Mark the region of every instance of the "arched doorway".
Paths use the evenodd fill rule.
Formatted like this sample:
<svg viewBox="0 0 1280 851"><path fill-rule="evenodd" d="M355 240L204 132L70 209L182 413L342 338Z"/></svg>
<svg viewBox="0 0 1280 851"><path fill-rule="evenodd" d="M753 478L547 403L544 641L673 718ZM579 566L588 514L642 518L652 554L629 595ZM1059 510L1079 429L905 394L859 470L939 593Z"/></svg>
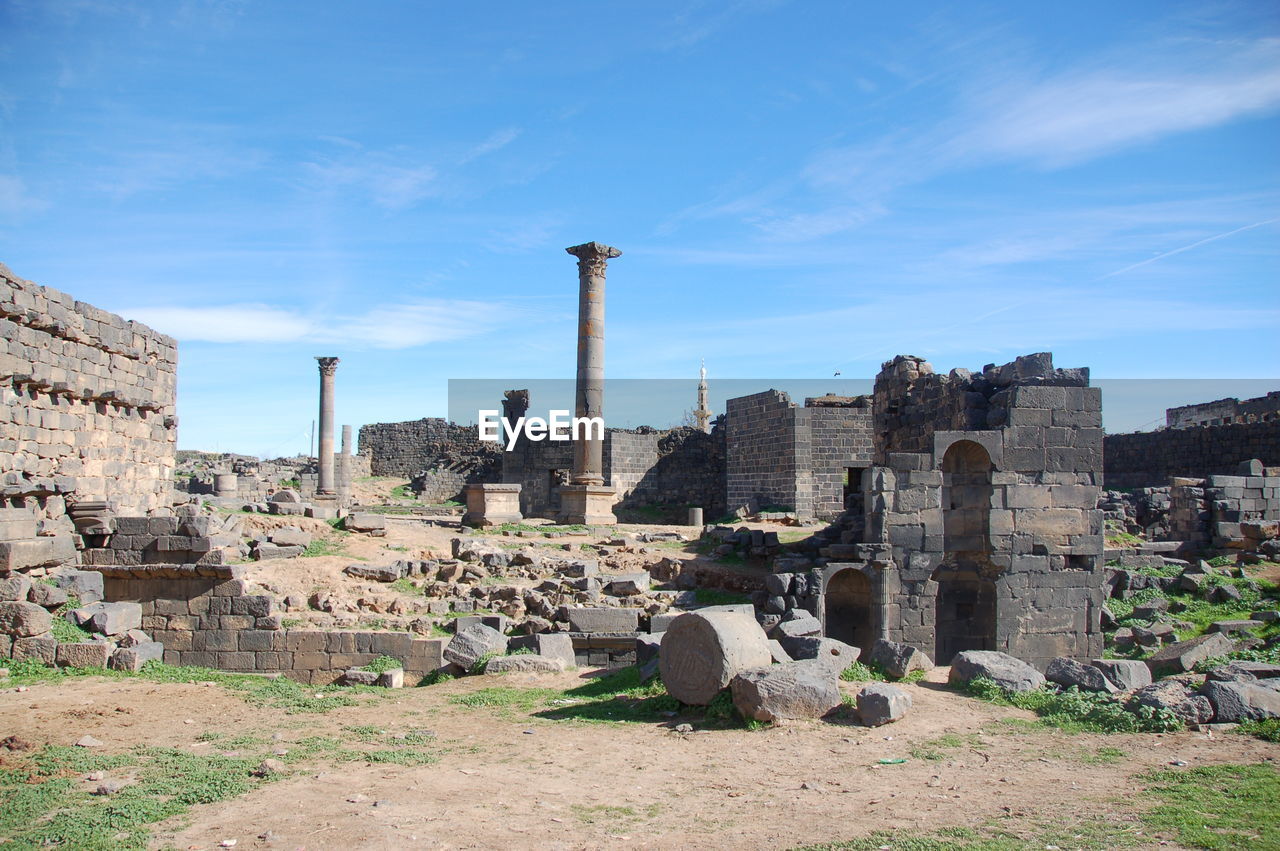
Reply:
<svg viewBox="0 0 1280 851"><path fill-rule="evenodd" d="M996 590L994 581L987 571L969 564L968 566L941 566L932 576L938 587L935 614L935 662L940 665L949 664L957 653L968 650L994 650L996 641Z"/></svg>
<svg viewBox="0 0 1280 851"><path fill-rule="evenodd" d="M825 595L825 635L856 647L866 655L879 636L879 626L875 617L871 582L867 575L856 569L847 569L834 574L828 582Z"/></svg>
<svg viewBox="0 0 1280 851"><path fill-rule="evenodd" d="M992 497L992 462L986 449L976 442L961 439L947 449L942 462L943 482L942 496L944 535L944 551L948 561L958 560L965 554L990 553L990 517Z"/></svg>

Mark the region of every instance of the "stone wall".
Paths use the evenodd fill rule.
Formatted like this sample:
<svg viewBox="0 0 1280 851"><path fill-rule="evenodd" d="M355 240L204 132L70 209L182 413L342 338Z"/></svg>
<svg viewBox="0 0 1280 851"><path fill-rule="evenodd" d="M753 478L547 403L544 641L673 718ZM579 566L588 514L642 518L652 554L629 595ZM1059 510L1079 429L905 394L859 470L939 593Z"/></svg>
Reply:
<svg viewBox="0 0 1280 851"><path fill-rule="evenodd" d="M1179 429L1197 426L1213 426L1231 423L1244 423L1280 420L1280 390L1263 396L1244 400L1230 398L1166 409L1166 423L1169 428Z"/></svg>
<svg viewBox="0 0 1280 851"><path fill-rule="evenodd" d="M1159 431L1109 435L1105 439L1105 463L1106 483L1109 488L1137 488L1167 485L1171 477L1202 478L1213 475L1232 475L1241 462L1257 458L1266 466L1280 466L1280 418L1267 421L1166 429Z"/></svg>
<svg viewBox="0 0 1280 851"><path fill-rule="evenodd" d="M805 518L834 519L845 507L845 488L850 469L862 470L871 463L873 445L872 414L868 397L820 397L807 399L804 407L797 407L784 392L773 390L729 400L726 404L726 495L728 509L777 507L792 511Z"/></svg>
<svg viewBox="0 0 1280 851"><path fill-rule="evenodd" d="M272 596L251 594L241 566L158 564L139 567L103 566L89 568L103 573L106 602L140 602L143 612L142 629L163 645L166 665L202 666L245 673L282 673L301 682L319 685L336 681L346 669L365 665L382 655L401 660L408 675L422 676L442 668L445 639L420 637L410 633L284 629Z"/></svg>
<svg viewBox="0 0 1280 851"><path fill-rule="evenodd" d="M371 474L377 476L411 477L425 470L474 458L477 465L483 467L486 459L495 463L500 450L497 444L479 441L476 427L455 425L441 418L426 418L407 422L367 424L359 429L358 454L369 459ZM497 480L480 478L476 482Z"/></svg>
<svg viewBox="0 0 1280 851"><path fill-rule="evenodd" d="M1170 534L1173 539L1186 542L1197 548L1240 548L1265 537L1257 528L1262 524L1273 524L1280 520L1280 466L1265 467L1256 459L1242 463L1233 475L1214 475L1203 478L1173 478L1171 482Z"/></svg>
<svg viewBox="0 0 1280 851"><path fill-rule="evenodd" d="M177 420L175 413L177 343L171 338L77 300L67 294L20 279L0 264L0 474L7 502L42 501L42 519L55 521L62 513L61 500L108 501L117 511L143 513L171 505Z"/></svg>

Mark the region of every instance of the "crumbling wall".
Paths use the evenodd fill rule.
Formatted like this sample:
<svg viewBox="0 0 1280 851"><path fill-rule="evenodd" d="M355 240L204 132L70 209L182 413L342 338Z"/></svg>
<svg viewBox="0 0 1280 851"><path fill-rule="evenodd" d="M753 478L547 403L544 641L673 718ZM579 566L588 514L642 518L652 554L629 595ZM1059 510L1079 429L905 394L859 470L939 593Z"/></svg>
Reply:
<svg viewBox="0 0 1280 851"><path fill-rule="evenodd" d="M368 458L372 475L409 478L424 470L439 466L441 462L456 462L466 458L495 458L499 451L498 444L480 441L476 427L456 425L441 418L427 418L408 422L367 424L361 427L359 433L359 455Z"/></svg>
<svg viewBox="0 0 1280 851"><path fill-rule="evenodd" d="M615 433L609 439L622 445L631 437L652 437L653 454L642 456L641 463L629 471L631 486L628 492L621 494L615 510L626 512L631 509L640 510L642 518L650 522L686 522L686 507L702 507L707 518L719 517L725 513L725 429L717 424L709 434L694 428L680 428L647 436ZM612 475L611 481L617 488L617 452L606 444L606 468ZM629 450L628 458L638 457Z"/></svg>
<svg viewBox="0 0 1280 851"><path fill-rule="evenodd" d="M1245 423L1280 420L1280 391L1275 391L1262 396L1244 400L1229 398L1166 409L1166 423L1169 428L1178 429L1199 426L1213 426L1234 423Z"/></svg>
<svg viewBox="0 0 1280 851"><path fill-rule="evenodd" d="M860 475L859 471L870 465L873 451L872 415L869 397L828 397L806 399L805 406L809 413L810 433L810 460L814 513L819 519L832 519L846 509L846 490L860 490Z"/></svg>
<svg viewBox="0 0 1280 851"><path fill-rule="evenodd" d="M728 507L730 511L745 507L761 508L774 507L790 510L807 517L812 516L813 500L812 472L809 461L809 409L797 407L785 392L770 390L748 396L727 400L725 419L727 449L726 483Z"/></svg>
<svg viewBox="0 0 1280 851"><path fill-rule="evenodd" d="M1107 486L1113 488L1135 488L1167 485L1171 477L1203 478L1214 475L1232 475L1241 462L1257 458L1266 466L1280 466L1280 418L1266 421L1163 429L1159 431L1109 435L1105 438L1105 469Z"/></svg>
<svg viewBox="0 0 1280 851"><path fill-rule="evenodd" d="M177 350L173 339L77 300L67 294L20 279L0 264L0 486L0 510L13 524L0 531L0 572L60 562L74 556L72 506L79 506L81 521L94 528L113 512L141 514L171 508L176 430L175 401Z"/></svg>

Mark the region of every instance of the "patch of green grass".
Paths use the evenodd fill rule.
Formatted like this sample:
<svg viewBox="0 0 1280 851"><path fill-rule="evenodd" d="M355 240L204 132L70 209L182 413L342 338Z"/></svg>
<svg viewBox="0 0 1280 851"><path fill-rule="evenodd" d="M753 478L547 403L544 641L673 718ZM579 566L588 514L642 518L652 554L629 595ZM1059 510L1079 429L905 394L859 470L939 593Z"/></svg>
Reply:
<svg viewBox="0 0 1280 851"><path fill-rule="evenodd" d="M564 693L556 689L542 688L520 688L509 686L490 686L466 694L451 696L448 700L454 704L471 708L502 708L530 710L546 705L549 701L560 696Z"/></svg>
<svg viewBox="0 0 1280 851"><path fill-rule="evenodd" d="M743 593L714 588L698 588L694 590L695 602L700 606L743 604L751 602L749 595Z"/></svg>
<svg viewBox="0 0 1280 851"><path fill-rule="evenodd" d="M558 524L536 525L521 523L507 523L494 527L489 531L500 534L504 532L532 532L542 534L549 532L591 532L590 527L582 524Z"/></svg>
<svg viewBox="0 0 1280 851"><path fill-rule="evenodd" d="M92 635L63 617L55 615L51 622L51 631L54 638L61 643L78 643L92 641Z"/></svg>
<svg viewBox="0 0 1280 851"><path fill-rule="evenodd" d="M321 557L336 556L352 558L356 560L364 560L357 557L352 556L347 552L345 540L334 537L324 536L314 538L310 544L306 547L301 555L303 557Z"/></svg>
<svg viewBox="0 0 1280 851"><path fill-rule="evenodd" d="M661 812L662 806L657 803L653 803L640 810L630 806L600 805L571 805L570 809L582 823L588 825L625 823L653 819Z"/></svg>
<svg viewBox="0 0 1280 851"><path fill-rule="evenodd" d="M1022 692L1008 692L986 678L977 678L967 683L966 690L970 695L999 704L1008 705L1035 712L1043 724L1072 732L1120 733L1143 732L1167 732L1182 729L1183 723L1170 711L1138 706L1133 712L1109 695L1080 691L1074 687L1061 691L1045 688Z"/></svg>
<svg viewBox="0 0 1280 851"><path fill-rule="evenodd" d="M1270 718L1261 720L1253 720L1242 722L1235 731L1240 734L1250 735L1268 742L1280 743L1280 718Z"/></svg>
<svg viewBox="0 0 1280 851"><path fill-rule="evenodd" d="M413 500L417 499L417 494L412 491L408 484L401 484L393 487L390 492L391 497L397 499Z"/></svg>
<svg viewBox="0 0 1280 851"><path fill-rule="evenodd" d="M1163 769L1150 772L1141 778L1150 784L1145 793L1162 800L1142 817L1154 829L1171 833L1179 844L1189 847L1230 851L1280 847L1280 773L1271 765L1260 763L1252 765L1221 765L1182 769Z"/></svg>
<svg viewBox="0 0 1280 851"><path fill-rule="evenodd" d="M269 779L251 776L258 759L209 755L198 755L169 748L136 748L129 753L109 756L87 753L82 749L47 746L24 762L9 761L0 773L0 837L14 848L66 847L91 851L144 848L149 844L149 825L186 813L192 806L225 800L249 792ZM72 779L90 770L117 771L125 768L135 781L112 796L91 796L91 786Z"/></svg>
<svg viewBox="0 0 1280 851"><path fill-rule="evenodd" d="M294 627L301 626L305 621L301 618L283 618L281 621L281 627L284 629L289 629Z"/></svg>
<svg viewBox="0 0 1280 851"><path fill-rule="evenodd" d="M948 756L947 751L968 747L975 747L981 744L977 734L971 734L964 736L957 733L948 733L934 739L921 743L912 746L909 752L913 758L934 761L941 760Z"/></svg>
<svg viewBox="0 0 1280 851"><path fill-rule="evenodd" d="M1126 757L1127 753L1121 749L1113 747L1103 746L1094 751L1087 751L1080 754L1079 760L1086 764L1113 764L1118 762Z"/></svg>
<svg viewBox="0 0 1280 851"><path fill-rule="evenodd" d="M885 681L886 678L881 670L856 660L840 674L840 679L847 682Z"/></svg>
<svg viewBox="0 0 1280 851"><path fill-rule="evenodd" d="M391 670L404 668L403 661L384 655L378 657L360 669L362 670L381 674Z"/></svg>

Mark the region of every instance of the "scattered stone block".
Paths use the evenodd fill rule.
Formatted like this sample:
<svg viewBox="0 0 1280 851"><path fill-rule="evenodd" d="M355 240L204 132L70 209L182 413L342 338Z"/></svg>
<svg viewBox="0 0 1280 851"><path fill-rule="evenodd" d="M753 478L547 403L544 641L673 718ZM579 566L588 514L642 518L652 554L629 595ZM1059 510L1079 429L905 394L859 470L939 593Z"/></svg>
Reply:
<svg viewBox="0 0 1280 851"><path fill-rule="evenodd" d="M116 636L141 627L142 611L140 604L129 602L98 602L70 612L72 620L85 630L107 636Z"/></svg>
<svg viewBox="0 0 1280 851"><path fill-rule="evenodd" d="M281 546L265 541L258 541L254 547L253 555L257 561L300 557L304 551L304 547L298 546Z"/></svg>
<svg viewBox="0 0 1280 851"><path fill-rule="evenodd" d="M355 685L372 686L376 685L379 677L379 673L356 668L346 670L343 675L344 682L348 685Z"/></svg>
<svg viewBox="0 0 1280 851"><path fill-rule="evenodd" d="M347 515L342 522L344 529L354 532L365 532L386 531L386 521L382 515L369 512L357 512Z"/></svg>
<svg viewBox="0 0 1280 851"><path fill-rule="evenodd" d="M95 642L59 643L56 654L56 663L59 667L82 668L106 668L112 651L112 646L106 642L96 641Z"/></svg>
<svg viewBox="0 0 1280 851"><path fill-rule="evenodd" d="M24 574L16 573L0 579L0 602L12 602L27 601L32 585L31 580Z"/></svg>
<svg viewBox="0 0 1280 851"><path fill-rule="evenodd" d="M567 633L539 633L534 635L514 637L510 640L509 645L514 649L530 649L537 655L549 658L557 658L563 661L566 669L576 667L576 661L572 639ZM638 653L637 662L641 661Z"/></svg>
<svg viewBox="0 0 1280 851"><path fill-rule="evenodd" d="M639 610L628 608L577 608L568 610L571 631L587 633L634 632L638 630Z"/></svg>
<svg viewBox="0 0 1280 851"><path fill-rule="evenodd" d="M67 603L69 599L68 594L60 588L41 582L34 582L28 594L28 601L47 609L53 609Z"/></svg>
<svg viewBox="0 0 1280 851"><path fill-rule="evenodd" d="M489 674L512 673L549 673L564 672L565 664L563 658L554 658L531 654L518 654L507 656L499 656L490 659L485 669L485 673Z"/></svg>
<svg viewBox="0 0 1280 851"><path fill-rule="evenodd" d="M777 641L786 653L794 660L811 660L830 668L838 675L859 659L861 653L860 649L834 639L820 636L783 637Z"/></svg>
<svg viewBox="0 0 1280 851"><path fill-rule="evenodd" d="M1038 689L1045 684L1045 677L1032 666L1013 657L997 651L963 651L953 658L949 680L953 684L964 684L976 678L990 679L1005 690L1018 692Z"/></svg>
<svg viewBox="0 0 1280 851"><path fill-rule="evenodd" d="M615 596L632 596L647 592L651 586L651 577L646 571L622 575L612 576L605 588L605 593Z"/></svg>
<svg viewBox="0 0 1280 851"><path fill-rule="evenodd" d="M312 543L312 534L293 526L286 526L271 532L268 537L268 541L279 546L298 546L304 549Z"/></svg>
<svg viewBox="0 0 1280 851"><path fill-rule="evenodd" d="M1211 633L1173 644L1159 650L1145 661L1155 678L1170 674L1182 673L1193 670L1198 663L1211 657L1228 655L1234 648L1233 642L1222 633Z"/></svg>
<svg viewBox="0 0 1280 851"><path fill-rule="evenodd" d="M660 659L660 673L669 693L681 702L692 705L706 705L740 672L753 668L763 668L771 663L771 655L765 635L753 619L741 614L728 612L690 612L675 620L663 635Z"/></svg>
<svg viewBox="0 0 1280 851"><path fill-rule="evenodd" d="M354 578L386 583L394 582L404 576L404 564L399 562L389 565L352 564L343 569L343 573Z"/></svg>
<svg viewBox="0 0 1280 851"><path fill-rule="evenodd" d="M40 636L50 631L52 622L49 612L40 606L23 601L0 602L0 633L22 638Z"/></svg>
<svg viewBox="0 0 1280 851"><path fill-rule="evenodd" d="M1280 691L1255 682L1229 682L1210 680L1199 691L1213 706L1215 721L1230 723L1280 717Z"/></svg>
<svg viewBox="0 0 1280 851"><path fill-rule="evenodd" d="M25 659L51 666L56 664L56 660L58 644L57 640L46 634L46 635L14 639L10 656L15 660Z"/></svg>
<svg viewBox="0 0 1280 851"><path fill-rule="evenodd" d="M1048 681L1067 687L1075 687L1084 691L1112 693L1118 691L1117 686L1112 683L1099 668L1083 664L1067 657L1057 657L1050 661L1045 670L1045 676Z"/></svg>
<svg viewBox="0 0 1280 851"><path fill-rule="evenodd" d="M69 594L76 596L82 605L101 601L104 596L104 579L101 573L94 571L66 570L54 575L54 581L57 586Z"/></svg>
<svg viewBox="0 0 1280 851"><path fill-rule="evenodd" d="M379 687L397 689L404 687L404 675L405 673L403 668L393 668L379 673L375 685Z"/></svg>
<svg viewBox="0 0 1280 851"><path fill-rule="evenodd" d="M869 662L880 668L886 675L897 679L901 679L916 670L929 671L935 666L927 654L912 645L880 639L872 647Z"/></svg>
<svg viewBox="0 0 1280 851"><path fill-rule="evenodd" d="M161 642L148 641L137 643L128 647L117 647L110 657L108 666L113 669L135 672L140 670L148 661L163 661L164 646Z"/></svg>
<svg viewBox="0 0 1280 851"><path fill-rule="evenodd" d="M1208 632L1218 632L1227 634L1238 633L1245 633L1257 628L1263 626L1263 622L1258 620L1246 619L1244 620L1225 620L1212 622L1207 629Z"/></svg>
<svg viewBox="0 0 1280 851"><path fill-rule="evenodd" d="M767 643L769 647L773 663L784 663L794 661L781 644L775 639L769 639Z"/></svg>
<svg viewBox="0 0 1280 851"><path fill-rule="evenodd" d="M911 709L913 701L909 693L900 687L891 684L873 683L864 687L857 696L856 701L857 710L862 724L871 727L881 726L901 719Z"/></svg>
<svg viewBox="0 0 1280 851"><path fill-rule="evenodd" d="M734 704L743 717L759 721L770 721L821 717L840 705L842 700L837 678L829 667L809 661L794 662L750 668L738 672L729 680Z"/></svg>
<svg viewBox="0 0 1280 851"><path fill-rule="evenodd" d="M1193 688L1186 683L1176 678L1170 678L1153 683L1134 692L1128 704L1130 707L1141 706L1171 711L1188 724L1197 724L1209 722L1214 716L1213 706L1205 696L1195 694Z"/></svg>
<svg viewBox="0 0 1280 851"><path fill-rule="evenodd" d="M786 638L790 638L821 635L822 627L819 620L806 612L803 616L779 622L772 630L771 636L781 641Z"/></svg>
<svg viewBox="0 0 1280 851"><path fill-rule="evenodd" d="M1106 678L1120 691L1132 691L1152 684L1152 677L1151 672L1145 662L1138 660L1125 660L1093 659L1091 665L1101 671Z"/></svg>
<svg viewBox="0 0 1280 851"><path fill-rule="evenodd" d="M507 648L507 638L501 633L483 624L474 624L452 638L444 651L444 660L469 671L481 658L488 654L504 654Z"/></svg>

